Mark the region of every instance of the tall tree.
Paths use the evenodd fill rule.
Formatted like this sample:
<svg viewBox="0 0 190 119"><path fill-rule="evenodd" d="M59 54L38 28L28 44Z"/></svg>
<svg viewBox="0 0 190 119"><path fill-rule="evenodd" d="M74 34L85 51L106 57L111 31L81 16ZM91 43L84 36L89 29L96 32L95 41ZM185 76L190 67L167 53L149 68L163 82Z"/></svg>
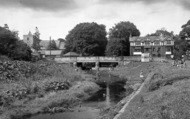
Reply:
<svg viewBox="0 0 190 119"><path fill-rule="evenodd" d="M186 24L182 25L182 30L179 35L181 35L179 36L183 39L188 38L190 38L190 19Z"/></svg>
<svg viewBox="0 0 190 119"><path fill-rule="evenodd" d="M16 43L18 40L15 36L14 33L13 33L9 30L2 27L0 27L0 54L4 55L8 55L9 56L11 54L15 47Z"/></svg>
<svg viewBox="0 0 190 119"><path fill-rule="evenodd" d="M53 40L49 41L49 43L47 49L50 50L57 50L59 48L56 46L56 42Z"/></svg>
<svg viewBox="0 0 190 119"><path fill-rule="evenodd" d="M174 38L175 41L174 46L174 59L181 59L183 54L184 55L185 55L188 48L188 44L186 40L181 38L180 36L176 35Z"/></svg>
<svg viewBox="0 0 190 119"><path fill-rule="evenodd" d="M90 23L81 23L76 25L69 33L66 37L65 48L65 53L71 51L76 52L82 55L83 56L100 56L104 55L107 42L105 26L104 25L100 25L94 22Z"/></svg>
<svg viewBox="0 0 190 119"><path fill-rule="evenodd" d="M129 37L132 36L140 36L140 32L134 24L128 21L127 22L123 21L121 22L120 22L116 24L115 25L115 26L110 29L109 34L109 39L111 40L107 41L111 43L108 43L106 53L107 54L111 55L112 50L116 51L118 52L113 54L113 55L116 54L119 56L129 56L130 54L130 46ZM118 49L118 45L117 47L116 44L114 48L113 42L117 42L114 40L120 40L116 43L119 43L121 48ZM110 48L109 44L110 46L112 43L112 47L110 50ZM115 47L115 50L114 49Z"/></svg>
<svg viewBox="0 0 190 119"><path fill-rule="evenodd" d="M157 32L150 34L146 35L149 36L161 36L159 35L168 36L173 36L174 35L173 31L170 32L165 29L166 28L162 28L157 30L155 31Z"/></svg>
<svg viewBox="0 0 190 119"><path fill-rule="evenodd" d="M34 30L36 30L33 36L33 41L32 48L33 48L38 51L38 49L39 51L41 47L40 44L41 40L40 39L40 34L38 28L36 26L36 29Z"/></svg>
<svg viewBox="0 0 190 119"><path fill-rule="evenodd" d="M32 53L31 49L30 48L27 44L22 41L17 41L14 49L11 54L11 58L15 60L21 60L30 61L32 57L31 53Z"/></svg>
<svg viewBox="0 0 190 119"><path fill-rule="evenodd" d="M126 48L124 44L123 46L123 41L126 39L115 38L111 38L108 43L106 49L106 55L109 56L121 56L125 50L125 53L127 48Z"/></svg>
<svg viewBox="0 0 190 119"><path fill-rule="evenodd" d="M31 60L31 49L23 42L18 40L17 38L17 34L15 34L14 30L13 32L6 28L0 27L0 53L1 55L5 55L13 59L20 60L27 60L27 61Z"/></svg>

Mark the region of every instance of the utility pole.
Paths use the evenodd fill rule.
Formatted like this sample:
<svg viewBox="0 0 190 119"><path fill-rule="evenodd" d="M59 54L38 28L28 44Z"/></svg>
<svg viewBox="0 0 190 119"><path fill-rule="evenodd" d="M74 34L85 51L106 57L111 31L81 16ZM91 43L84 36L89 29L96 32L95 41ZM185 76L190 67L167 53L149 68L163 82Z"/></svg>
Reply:
<svg viewBox="0 0 190 119"><path fill-rule="evenodd" d="M50 59L51 57L51 35L50 37Z"/></svg>

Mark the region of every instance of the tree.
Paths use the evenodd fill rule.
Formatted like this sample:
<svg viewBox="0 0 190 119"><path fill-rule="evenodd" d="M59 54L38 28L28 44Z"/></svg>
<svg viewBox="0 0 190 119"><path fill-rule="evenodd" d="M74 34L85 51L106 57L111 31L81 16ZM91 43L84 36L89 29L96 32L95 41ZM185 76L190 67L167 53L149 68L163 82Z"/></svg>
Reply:
<svg viewBox="0 0 190 119"><path fill-rule="evenodd" d="M182 30L179 35L181 35L179 36L183 39L188 38L190 38L190 19L186 24L182 25Z"/></svg>
<svg viewBox="0 0 190 119"><path fill-rule="evenodd" d="M49 43L47 49L50 50L57 50L58 48L56 45L55 41L53 40L49 41Z"/></svg>
<svg viewBox="0 0 190 119"><path fill-rule="evenodd" d="M23 41L19 41L17 38L17 34L14 34L16 33L2 27L0 27L0 54L3 55L4 55L16 60L24 60L28 61L31 60L31 50Z"/></svg>
<svg viewBox="0 0 190 119"><path fill-rule="evenodd" d="M15 60L21 60L30 61L32 57L31 53L32 53L31 49L30 48L27 44L22 41L17 41L15 45L15 47L11 54L11 58Z"/></svg>
<svg viewBox="0 0 190 119"><path fill-rule="evenodd" d="M65 48L65 53L68 52L72 52L70 51L76 52L82 55L83 56L100 56L104 55L107 42L105 26L104 25L100 25L94 22L90 23L81 23L76 25L69 33L66 37Z"/></svg>
<svg viewBox="0 0 190 119"><path fill-rule="evenodd" d="M188 44L186 40L182 39L181 38L181 37L177 35L177 36L174 37L174 42L175 40L174 47L174 59L181 59L183 54L184 55L185 55L188 48Z"/></svg>
<svg viewBox="0 0 190 119"><path fill-rule="evenodd" d="M13 33L9 30L6 29L2 27L0 27L0 54L10 56L15 47L16 43L18 40L15 36L14 33Z"/></svg>
<svg viewBox="0 0 190 119"><path fill-rule="evenodd" d="M40 44L41 40L40 39L40 34L38 28L36 26L36 31L33 36L33 41L32 48L33 48L38 51L38 49L39 51L41 47Z"/></svg>
<svg viewBox="0 0 190 119"><path fill-rule="evenodd" d="M58 38L58 41L60 42L64 42L66 41L62 38Z"/></svg>
<svg viewBox="0 0 190 119"><path fill-rule="evenodd" d="M123 45L122 41L126 40L125 39L115 38L111 38L108 43L106 49L106 55L109 56L121 56L122 55L122 51L126 50L128 48L124 47L126 45Z"/></svg>
<svg viewBox="0 0 190 119"><path fill-rule="evenodd" d="M140 32L134 24L128 21L127 22L121 21L123 22L118 22L120 23L115 24L115 26L110 29L109 33L109 37L110 41L109 39L106 52L107 55L112 55L110 54L114 55L117 54L117 56L129 56L130 54L130 46L129 37L132 36L140 36ZM115 45L114 47L114 43L120 44L119 46ZM110 53L113 51L115 51L115 53ZM114 41L117 40L119 41Z"/></svg>
<svg viewBox="0 0 190 119"><path fill-rule="evenodd" d="M167 36L173 36L174 35L172 30L171 32L170 32L165 29L166 28L162 28L158 30L157 29L155 33L149 34L146 36L162 36L160 35Z"/></svg>

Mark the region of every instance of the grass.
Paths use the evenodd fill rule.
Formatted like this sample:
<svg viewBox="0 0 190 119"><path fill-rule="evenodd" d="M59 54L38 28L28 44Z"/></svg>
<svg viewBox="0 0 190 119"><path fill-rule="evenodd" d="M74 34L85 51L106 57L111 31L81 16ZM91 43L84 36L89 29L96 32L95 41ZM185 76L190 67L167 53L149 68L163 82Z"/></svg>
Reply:
<svg viewBox="0 0 190 119"><path fill-rule="evenodd" d="M161 65L157 66L157 72L143 89L129 104L125 111L120 117L119 119L126 119L124 118L131 119L186 119L190 117L190 104L190 75L189 73L190 69L182 69L174 67L168 64L164 65Z"/></svg>
<svg viewBox="0 0 190 119"><path fill-rule="evenodd" d="M75 71L75 69L66 64L57 64L53 62L46 62L42 61L34 63L19 61L9 61L8 64L5 64L8 73L17 72L22 74L20 78L14 77L11 79L1 80L0 87L0 114L1 112L0 119L16 119L27 118L24 116L28 116L40 113L45 113L65 111L71 110L73 106L80 104L80 102L88 98L94 93L99 90L99 86L95 83L91 81L86 81L85 77L83 72ZM17 69L11 68L8 67L16 67ZM1 62L5 62L2 59Z"/></svg>
<svg viewBox="0 0 190 119"><path fill-rule="evenodd" d="M146 77L150 70L155 73L151 78L151 79L142 89L139 94L132 99L122 115L118 118L121 119L176 119L188 119L190 116L190 80L190 69L186 68L185 69L174 67L169 63L152 62L148 63L132 62L125 66L119 67L116 70L112 71L112 74L122 77L128 78L127 84L132 87L135 87L142 83L142 79L139 77L140 71L143 71L143 75ZM101 119L112 119L124 105L121 100L116 106L103 110ZM129 99L127 97L122 100Z"/></svg>

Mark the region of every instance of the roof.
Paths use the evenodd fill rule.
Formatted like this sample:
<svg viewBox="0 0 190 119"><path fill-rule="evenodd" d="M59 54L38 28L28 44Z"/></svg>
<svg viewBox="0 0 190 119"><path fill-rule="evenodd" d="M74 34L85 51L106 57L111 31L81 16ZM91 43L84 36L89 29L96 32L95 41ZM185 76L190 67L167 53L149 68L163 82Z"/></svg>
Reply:
<svg viewBox="0 0 190 119"><path fill-rule="evenodd" d="M49 54L54 55L61 55L62 51L63 50L50 50L52 51L48 50L43 51L45 52L45 55L51 55Z"/></svg>
<svg viewBox="0 0 190 119"><path fill-rule="evenodd" d="M78 56L80 55L74 52L69 52L63 55L64 56Z"/></svg>
<svg viewBox="0 0 190 119"><path fill-rule="evenodd" d="M162 41L169 40L173 40L173 37L169 36L147 36L143 37L134 37L130 38L130 42L135 41Z"/></svg>
<svg viewBox="0 0 190 119"><path fill-rule="evenodd" d="M47 49L49 44L50 40L41 40L40 45L40 46L44 48L41 49ZM54 40L56 44L56 45L59 49L60 45L60 41L58 40ZM64 47L63 45L62 48Z"/></svg>

